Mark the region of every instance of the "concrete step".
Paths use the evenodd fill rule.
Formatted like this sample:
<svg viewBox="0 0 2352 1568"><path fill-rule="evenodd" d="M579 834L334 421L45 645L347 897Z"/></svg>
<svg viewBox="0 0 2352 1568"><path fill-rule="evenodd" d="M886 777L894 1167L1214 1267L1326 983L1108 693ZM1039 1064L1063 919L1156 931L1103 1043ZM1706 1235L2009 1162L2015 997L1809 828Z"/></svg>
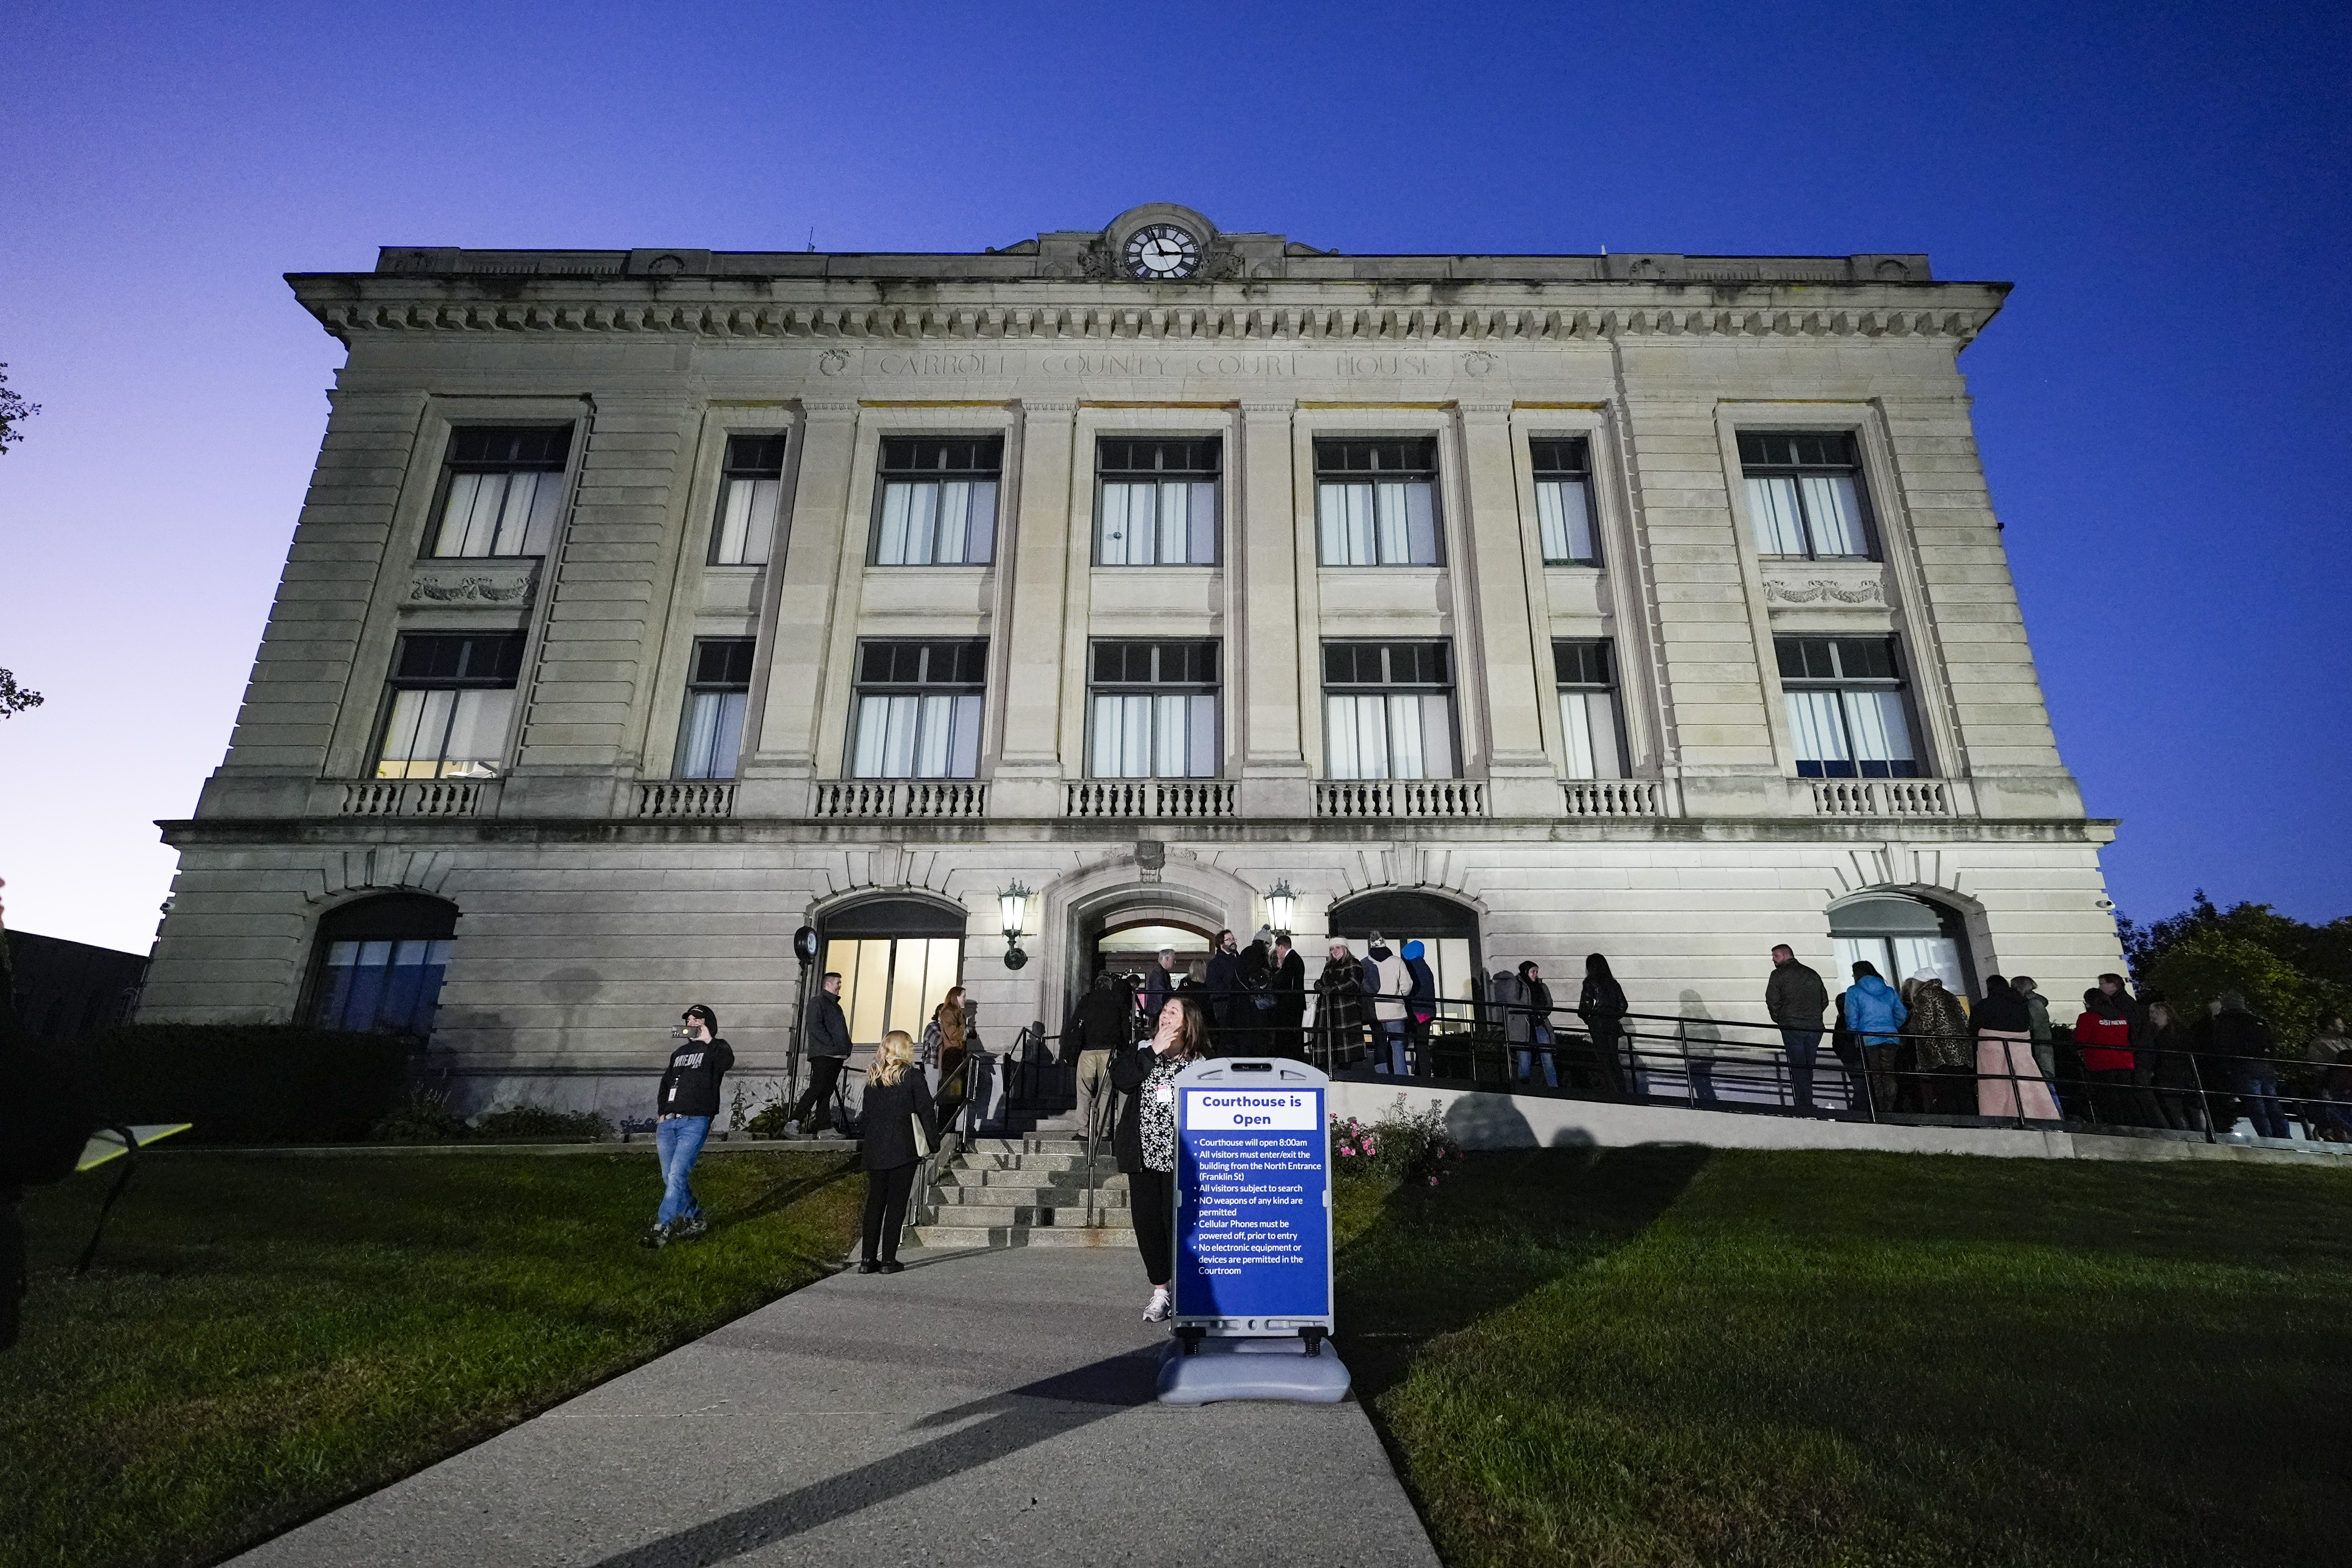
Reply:
<svg viewBox="0 0 2352 1568"><path fill-rule="evenodd" d="M937 1224L957 1227L983 1227L1086 1228L1086 1212L1083 1205L1062 1206L975 1205L943 1205L936 1211ZM1129 1209L1097 1207L1097 1225L1132 1235L1132 1215Z"/></svg>
<svg viewBox="0 0 2352 1568"><path fill-rule="evenodd" d="M1050 1187L1084 1192L1088 1184L1087 1173L1083 1169L1065 1171L1030 1169L967 1168L948 1170L940 1174L940 1184L965 1186ZM1125 1173L1097 1166L1093 1173L1093 1184L1097 1190L1125 1190L1129 1184Z"/></svg>
<svg viewBox="0 0 2352 1568"><path fill-rule="evenodd" d="M1015 1170L1034 1172L1075 1172L1082 1174L1087 1166L1084 1153L1033 1153L1000 1154L981 1153L960 1155L950 1163L952 1170ZM1097 1171L1116 1171L1115 1161L1106 1153L1095 1162Z"/></svg>
<svg viewBox="0 0 2352 1568"><path fill-rule="evenodd" d="M1133 1247L1135 1242L1132 1229L1107 1226L1089 1228L1082 1226L1042 1226L1021 1225L971 1226L940 1224L912 1226L911 1236L919 1246L961 1248L1002 1248L1018 1247Z"/></svg>
<svg viewBox="0 0 2352 1568"><path fill-rule="evenodd" d="M1028 1204L1083 1208L1088 1198L1084 1184L940 1184L934 1189L940 1202L971 1204ZM1117 1187L1097 1187L1094 1200L1097 1205L1125 1207L1129 1205L1129 1191L1123 1184Z"/></svg>

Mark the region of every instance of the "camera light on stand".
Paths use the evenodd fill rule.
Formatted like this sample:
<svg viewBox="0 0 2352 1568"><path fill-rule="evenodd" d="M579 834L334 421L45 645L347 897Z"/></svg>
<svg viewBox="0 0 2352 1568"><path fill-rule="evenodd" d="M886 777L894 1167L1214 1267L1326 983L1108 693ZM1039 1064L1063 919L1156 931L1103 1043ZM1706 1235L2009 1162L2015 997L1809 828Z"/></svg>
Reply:
<svg viewBox="0 0 2352 1568"><path fill-rule="evenodd" d="M1296 900L1292 889L1286 879L1278 880L1267 892L1267 902L1271 926L1277 934L1287 935L1292 931Z"/></svg>

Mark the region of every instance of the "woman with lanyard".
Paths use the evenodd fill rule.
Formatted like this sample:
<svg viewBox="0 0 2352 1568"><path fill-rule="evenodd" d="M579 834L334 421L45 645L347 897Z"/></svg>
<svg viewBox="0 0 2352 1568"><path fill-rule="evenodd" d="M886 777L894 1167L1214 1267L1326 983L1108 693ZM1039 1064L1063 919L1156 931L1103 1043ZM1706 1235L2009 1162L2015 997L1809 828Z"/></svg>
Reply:
<svg viewBox="0 0 2352 1568"><path fill-rule="evenodd" d="M1115 1052L1108 1068L1112 1083L1124 1093L1123 1108L1113 1138L1118 1169L1128 1176L1129 1205L1139 1247L1153 1289L1143 1316L1146 1322L1165 1321L1171 1312L1170 1288L1173 1268L1172 1225L1176 1159L1175 1079L1187 1064L1210 1053L1208 1020L1197 995L1173 995L1163 1008L1149 1049Z"/></svg>

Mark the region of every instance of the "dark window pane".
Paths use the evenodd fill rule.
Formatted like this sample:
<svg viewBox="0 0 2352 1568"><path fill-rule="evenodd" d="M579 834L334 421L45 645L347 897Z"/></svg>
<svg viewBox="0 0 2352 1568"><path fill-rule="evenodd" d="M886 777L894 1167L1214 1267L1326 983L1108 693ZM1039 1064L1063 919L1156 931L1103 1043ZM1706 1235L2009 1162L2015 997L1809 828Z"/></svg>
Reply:
<svg viewBox="0 0 2352 1568"><path fill-rule="evenodd" d="M1835 644L1842 676L1847 679L1892 680L1898 678L1892 640L1881 638L1839 638Z"/></svg>
<svg viewBox="0 0 2352 1568"><path fill-rule="evenodd" d="M395 666L395 680L406 684L467 684L488 686L514 685L520 672L524 637L518 634L413 636L403 638Z"/></svg>
<svg viewBox="0 0 2352 1568"><path fill-rule="evenodd" d="M1783 433L1741 432L1738 438L1742 468L1752 470L1797 468L1851 472L1857 465L1854 437L1850 432L1817 431Z"/></svg>
<svg viewBox="0 0 2352 1568"><path fill-rule="evenodd" d="M547 426L462 426L453 429L449 461L454 466L505 469L562 469L567 458L572 433L570 425Z"/></svg>
<svg viewBox="0 0 2352 1568"><path fill-rule="evenodd" d="M1537 477L1542 479L1581 478L1589 471L1588 446L1584 437L1538 439L1531 442L1532 467Z"/></svg>
<svg viewBox="0 0 2352 1568"><path fill-rule="evenodd" d="M699 687L748 688L751 679L754 645L753 639L704 639L696 645L692 683Z"/></svg>
<svg viewBox="0 0 2352 1568"><path fill-rule="evenodd" d="M1002 469L1003 437L990 436L974 437L892 437L882 441L882 468L886 473L913 477L996 477Z"/></svg>
<svg viewBox="0 0 2352 1568"><path fill-rule="evenodd" d="M1179 439L1132 437L1104 437L1098 444L1099 472L1108 477L1143 476L1206 479L1217 475L1222 444L1215 437Z"/></svg>
<svg viewBox="0 0 2352 1568"><path fill-rule="evenodd" d="M1607 686L1612 685L1609 657L1609 643L1599 639L1563 639L1554 643L1557 680L1562 685Z"/></svg>
<svg viewBox="0 0 2352 1568"><path fill-rule="evenodd" d="M781 478L784 459L786 437L777 434L732 436L728 439L724 468L729 475L753 478Z"/></svg>
<svg viewBox="0 0 2352 1568"><path fill-rule="evenodd" d="M1343 477L1377 475L1402 478L1429 477L1435 470L1435 441L1432 437L1396 439L1339 439L1318 441L1315 445L1316 471L1318 475Z"/></svg>

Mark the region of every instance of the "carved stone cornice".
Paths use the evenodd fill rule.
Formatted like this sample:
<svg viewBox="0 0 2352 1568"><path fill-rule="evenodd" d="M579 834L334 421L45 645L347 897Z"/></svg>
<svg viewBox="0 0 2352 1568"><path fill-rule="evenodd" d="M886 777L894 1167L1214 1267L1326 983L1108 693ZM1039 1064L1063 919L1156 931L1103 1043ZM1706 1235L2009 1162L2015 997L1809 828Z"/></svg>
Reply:
<svg viewBox="0 0 2352 1568"><path fill-rule="evenodd" d="M404 602L410 605L468 605L518 607L529 602L540 564L536 557L522 561L446 560L418 564L414 573Z"/></svg>
<svg viewBox="0 0 2352 1568"><path fill-rule="evenodd" d="M1213 344L1465 345L1465 374L1496 369L1499 350L1618 339L1924 338L1966 343L2000 308L2000 289L1980 284L1751 286L1727 300L1716 289L1645 283L1570 282L1488 290L1456 285L1447 304L1392 301L1396 292L1429 294L1427 288L1387 289L1357 281L1203 287L1196 303L1138 297L1127 284L1082 282L1046 285L1060 298L1036 302L1037 283L1013 291L975 284L969 299L880 300L865 285L810 283L806 300L777 300L780 288L712 279L655 288L637 279L509 280L498 298L462 279L436 279L429 289L399 276L299 279L298 294L330 332L343 340L373 333L665 334L715 340L796 341L823 345L949 341L1044 343L1142 340Z"/></svg>
<svg viewBox="0 0 2352 1568"><path fill-rule="evenodd" d="M1763 593L1769 604L1831 607L1843 605L1884 608L1888 605L1883 569L1874 564L1865 570L1810 569L1800 573L1779 573L1763 577Z"/></svg>

